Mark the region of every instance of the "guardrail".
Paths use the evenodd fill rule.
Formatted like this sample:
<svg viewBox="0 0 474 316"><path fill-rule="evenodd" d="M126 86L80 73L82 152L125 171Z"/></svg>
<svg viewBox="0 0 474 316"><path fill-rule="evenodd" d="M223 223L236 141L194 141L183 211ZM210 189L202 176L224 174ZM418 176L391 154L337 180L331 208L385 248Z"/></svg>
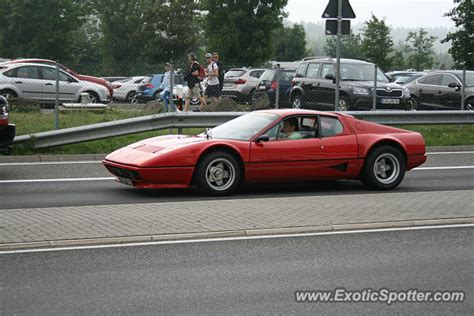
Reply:
<svg viewBox="0 0 474 316"><path fill-rule="evenodd" d="M44 148L77 143L94 140L139 133L157 130L172 128L182 129L185 128L203 128L216 126L246 113L247 112L194 112L192 113L167 113L140 117L108 122L89 125L19 136L14 139L15 144L31 141L33 141L33 148ZM474 124L474 111L371 111L365 112L362 111L358 112L345 112L360 119L388 125L415 125L438 124Z"/></svg>

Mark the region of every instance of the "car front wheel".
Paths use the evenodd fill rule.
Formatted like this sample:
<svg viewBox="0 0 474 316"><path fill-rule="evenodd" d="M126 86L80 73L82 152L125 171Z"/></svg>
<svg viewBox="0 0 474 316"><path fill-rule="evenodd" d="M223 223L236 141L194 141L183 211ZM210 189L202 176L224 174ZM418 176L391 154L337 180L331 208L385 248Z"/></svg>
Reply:
<svg viewBox="0 0 474 316"><path fill-rule="evenodd" d="M297 94L291 97L291 107L297 109L301 109L302 107L302 99L300 94Z"/></svg>
<svg viewBox="0 0 474 316"><path fill-rule="evenodd" d="M372 151L367 157L364 166L361 176L361 180L366 186L381 190L386 190L393 189L399 185L403 179L405 171L405 161L401 152L393 146L381 146Z"/></svg>
<svg viewBox="0 0 474 316"><path fill-rule="evenodd" d="M237 190L241 179L241 170L237 159L229 153L222 151L215 151L217 152L212 152L206 155L198 164L195 176L195 182L199 190L204 194L216 196L233 194Z"/></svg>

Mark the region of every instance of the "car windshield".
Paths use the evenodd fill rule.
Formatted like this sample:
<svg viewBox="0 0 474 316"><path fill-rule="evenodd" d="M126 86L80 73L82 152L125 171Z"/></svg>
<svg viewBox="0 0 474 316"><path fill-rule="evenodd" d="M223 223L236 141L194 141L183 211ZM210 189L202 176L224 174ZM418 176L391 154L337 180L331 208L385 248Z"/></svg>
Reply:
<svg viewBox="0 0 474 316"><path fill-rule="evenodd" d="M374 66L370 64L356 64L342 63L341 66L341 79L345 81L374 81ZM377 72L377 80L380 82L389 82L388 78L384 74L378 67Z"/></svg>
<svg viewBox="0 0 474 316"><path fill-rule="evenodd" d="M212 138L223 139L227 139L247 141L251 139L260 131L274 121L279 117L277 114L261 112L253 112L239 117L218 126L205 133L199 135L197 136L204 137L207 135Z"/></svg>
<svg viewBox="0 0 474 316"><path fill-rule="evenodd" d="M466 72L466 81L465 85L466 87L470 87L474 86L474 72ZM456 75L461 82L463 81L463 76L461 72L460 74L456 74Z"/></svg>

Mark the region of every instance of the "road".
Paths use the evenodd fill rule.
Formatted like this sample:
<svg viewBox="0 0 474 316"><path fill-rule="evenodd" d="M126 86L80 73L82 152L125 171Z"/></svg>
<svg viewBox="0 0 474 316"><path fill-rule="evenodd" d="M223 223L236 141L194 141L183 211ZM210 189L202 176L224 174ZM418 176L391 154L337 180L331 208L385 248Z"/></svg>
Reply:
<svg viewBox="0 0 474 316"><path fill-rule="evenodd" d="M43 207L121 204L202 200L210 197L201 197L195 189L181 190L138 190L124 186L112 180L111 176L99 162L71 162L66 163L26 163L0 164L0 209ZM474 190L474 152L437 153L429 154L427 163L422 168L436 168L415 170L408 172L402 184L397 188L397 192L443 191L454 190ZM352 194L357 194L368 191L357 181L339 181L333 182L302 184L289 184L248 186L244 187L238 195L229 198L265 198L279 196L302 196ZM457 167L445 169L435 169L439 167ZM467 168L455 169L461 166L467 166Z"/></svg>
<svg viewBox="0 0 474 316"><path fill-rule="evenodd" d="M296 237L173 243L156 245L9 254L0 254L1 277L0 298L2 313L47 315L56 314L195 314L326 314L330 313L373 314L471 314L474 309L474 227L461 228L445 228L399 231L366 232ZM295 303L295 290L331 290L342 287L352 291L370 288L377 290L383 288L400 291L414 289L431 291L440 290L461 290L467 294L464 303L395 303L389 306L383 303Z"/></svg>

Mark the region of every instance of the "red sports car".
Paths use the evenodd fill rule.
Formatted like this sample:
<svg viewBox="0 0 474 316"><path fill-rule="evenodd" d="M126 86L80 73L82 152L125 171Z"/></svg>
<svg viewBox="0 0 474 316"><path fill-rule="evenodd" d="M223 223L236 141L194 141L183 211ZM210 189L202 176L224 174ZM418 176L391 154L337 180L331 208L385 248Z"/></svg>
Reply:
<svg viewBox="0 0 474 316"><path fill-rule="evenodd" d="M184 188L195 185L204 193L212 195L222 195L234 193L242 182L249 183L358 179L370 187L383 190L396 188L402 180L405 172L422 164L426 160L424 139L419 133L359 120L347 114L304 110L285 109L256 111L243 115L196 136L176 135L161 136L144 140L118 150L108 155L103 162L106 167L122 183L140 188Z"/></svg>

